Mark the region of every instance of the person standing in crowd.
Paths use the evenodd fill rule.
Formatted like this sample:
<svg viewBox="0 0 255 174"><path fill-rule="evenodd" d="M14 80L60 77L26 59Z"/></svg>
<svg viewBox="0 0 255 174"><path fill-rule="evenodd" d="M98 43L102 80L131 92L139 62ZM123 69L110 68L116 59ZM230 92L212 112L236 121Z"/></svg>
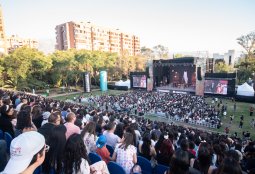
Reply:
<svg viewBox="0 0 255 174"><path fill-rule="evenodd" d="M200 144L198 151L198 157L195 159L191 159L190 162L190 166L197 170L198 170L203 174L211 174L216 167L215 168L212 164L213 154L213 150L210 144L205 142L204 142Z"/></svg>
<svg viewBox="0 0 255 174"><path fill-rule="evenodd" d="M106 147L106 136L102 135L100 136L99 137L96 143L97 149L96 148L96 152L100 157L101 155L102 160L106 162L106 164L110 163L108 162L113 160L112 159L110 156L110 153Z"/></svg>
<svg viewBox="0 0 255 174"><path fill-rule="evenodd" d="M228 134L229 134L229 128L227 126L225 129L225 133Z"/></svg>
<svg viewBox="0 0 255 174"><path fill-rule="evenodd" d="M240 120L239 124L239 128L242 129L243 125L243 120Z"/></svg>
<svg viewBox="0 0 255 174"><path fill-rule="evenodd" d="M37 131L37 129L35 125L33 123L31 119L31 116L29 111L25 110L21 110L17 115L17 121L15 129L15 137L16 137L24 132L31 131ZM28 107L30 107L29 105Z"/></svg>
<svg viewBox="0 0 255 174"><path fill-rule="evenodd" d="M14 136L14 129L11 121L13 117L14 113L14 110L12 106L13 105L5 104L4 105L0 107L0 115L1 113L0 120L0 129L4 132L8 132L13 138Z"/></svg>
<svg viewBox="0 0 255 174"><path fill-rule="evenodd" d="M51 113L48 119L48 123L44 124L43 126L38 129L38 132L42 134L45 138L47 144L49 140L49 138L54 127L60 125L61 120L61 116L60 112L54 112L52 113Z"/></svg>
<svg viewBox="0 0 255 174"><path fill-rule="evenodd" d="M42 111L42 109L40 105L36 105L32 106L32 112L31 110L32 120L38 130L40 128L43 120Z"/></svg>
<svg viewBox="0 0 255 174"><path fill-rule="evenodd" d="M250 112L250 116L253 116L254 108L253 106L250 106L249 110Z"/></svg>
<svg viewBox="0 0 255 174"><path fill-rule="evenodd" d="M133 136L131 133L127 132L126 132L121 140L121 143L117 144L113 154L112 160L116 160L117 163L123 167L126 172L126 174L129 174L130 172L130 171L134 165L135 164L137 163L137 150L135 146L133 144Z"/></svg>
<svg viewBox="0 0 255 174"><path fill-rule="evenodd" d="M114 148L116 144L120 142L120 138L116 135L114 134L116 127L115 123L113 122L109 122L111 123L107 124L107 131L106 129L103 133L104 136L105 134L107 141L107 145L112 146Z"/></svg>
<svg viewBox="0 0 255 174"><path fill-rule="evenodd" d="M74 124L74 123L76 119L76 117L74 113L72 112L71 112L67 114L66 119L66 123L64 124L67 130L66 135L66 139L68 139L71 135L75 133L80 134L80 128Z"/></svg>
<svg viewBox="0 0 255 174"><path fill-rule="evenodd" d="M237 108L236 102L234 102L233 108L234 114L236 112L236 108Z"/></svg>
<svg viewBox="0 0 255 174"><path fill-rule="evenodd" d="M243 121L244 120L244 116L242 115L241 114L240 120Z"/></svg>
<svg viewBox="0 0 255 174"><path fill-rule="evenodd" d="M234 117L234 115L232 113L230 116L230 124L232 124Z"/></svg>
<svg viewBox="0 0 255 174"><path fill-rule="evenodd" d="M109 174L109 172L106 164L104 161L100 161L90 166L89 167L87 152L84 143L80 134L73 133L69 138L66 143L64 153L63 163L64 169L63 168L65 174L90 174L96 173Z"/></svg>
<svg viewBox="0 0 255 174"><path fill-rule="evenodd" d="M81 135L84 141L84 143L86 147L87 153L94 152L96 151L96 138L97 140L96 131L96 123L94 122L88 122L86 126L84 128L81 133Z"/></svg>
<svg viewBox="0 0 255 174"><path fill-rule="evenodd" d="M66 141L66 137L65 136L66 130L65 126L61 125L57 125L59 126L55 126L52 130L48 140L48 144L50 147L50 148L47 154L46 152L45 160L42 166L42 169L44 173L50 173L51 168L52 169L57 173L62 173L63 171L63 164L62 166L63 160L63 156L65 148Z"/></svg>

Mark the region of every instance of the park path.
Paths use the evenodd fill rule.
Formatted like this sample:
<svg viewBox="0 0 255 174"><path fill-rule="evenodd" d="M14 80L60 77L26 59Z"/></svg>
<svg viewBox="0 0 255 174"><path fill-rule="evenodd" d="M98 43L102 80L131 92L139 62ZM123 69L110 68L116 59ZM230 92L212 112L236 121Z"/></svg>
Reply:
<svg viewBox="0 0 255 174"><path fill-rule="evenodd" d="M48 96L48 98L52 98L64 96L72 95L76 94L80 94L83 92L79 91L78 92L74 92L59 94L55 94Z"/></svg>

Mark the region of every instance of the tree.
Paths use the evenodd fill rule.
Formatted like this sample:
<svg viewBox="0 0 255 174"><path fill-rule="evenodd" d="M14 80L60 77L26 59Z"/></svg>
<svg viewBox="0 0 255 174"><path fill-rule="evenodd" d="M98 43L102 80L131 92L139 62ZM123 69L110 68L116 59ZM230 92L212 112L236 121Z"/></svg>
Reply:
<svg viewBox="0 0 255 174"><path fill-rule="evenodd" d="M54 85L59 86L63 85L68 86L68 80L71 78L68 78L68 75L70 75L70 71L72 70L72 65L74 61L74 57L75 53L74 50L68 50L66 51L57 51L50 55L52 62L53 65L50 74L51 80Z"/></svg>
<svg viewBox="0 0 255 174"><path fill-rule="evenodd" d="M178 53L174 55L174 58L178 58L185 57L181 54L178 54Z"/></svg>
<svg viewBox="0 0 255 174"><path fill-rule="evenodd" d="M222 62L218 62L220 63L215 64L215 72L218 73L227 73L235 71L234 70L232 67Z"/></svg>
<svg viewBox="0 0 255 174"><path fill-rule="evenodd" d="M5 82L5 84L9 85L15 88L31 87L37 84L33 84L34 82L42 80L42 76L45 72L45 71L51 67L51 60L46 57L45 56L42 52L38 51L38 50L25 47L22 47L17 49L12 53L4 58L4 72L7 76L7 78Z"/></svg>
<svg viewBox="0 0 255 174"><path fill-rule="evenodd" d="M148 59L154 59L155 57L153 50L144 46L144 47L141 48L141 55Z"/></svg>
<svg viewBox="0 0 255 174"><path fill-rule="evenodd" d="M153 50L155 57L160 59L164 58L168 58L168 52L169 52L168 48L162 45L156 45L158 46L154 46L153 49Z"/></svg>
<svg viewBox="0 0 255 174"><path fill-rule="evenodd" d="M238 44L239 44L245 49L246 53L246 57L247 59L254 58L255 46L255 32L252 32L246 35L240 36L242 37L237 38Z"/></svg>

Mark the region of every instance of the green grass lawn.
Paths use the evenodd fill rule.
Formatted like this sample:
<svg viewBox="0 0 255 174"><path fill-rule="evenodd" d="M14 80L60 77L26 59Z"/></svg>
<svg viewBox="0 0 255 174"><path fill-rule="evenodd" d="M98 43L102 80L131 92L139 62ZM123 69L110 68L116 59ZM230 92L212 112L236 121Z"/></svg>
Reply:
<svg viewBox="0 0 255 174"><path fill-rule="evenodd" d="M249 107L253 104L249 103L241 102L236 102L237 106L237 108L235 114L233 112L233 107L234 103L231 100L227 99L222 99L223 103L228 105L227 110L227 116L221 118L223 124L221 128L219 129L214 129L204 128L209 130L210 131L214 131L222 133L224 133L227 126L230 130L230 134L232 134L237 131L239 137L240 136L241 136L243 131L249 131L251 134L252 139L255 139L255 128L252 128L250 124L252 119L254 118L255 120L255 112L253 117L249 117ZM105 92L101 92L100 90L95 90L90 93L84 93L72 94L64 96L54 97L52 98L59 100L73 99L74 97L78 97L82 95L84 97L88 97L92 95L95 96L108 94L109 95L119 95L127 92L129 91L109 90ZM145 117L154 120L163 121L167 121L166 119L157 117L150 115L148 115ZM239 129L240 116L243 114L244 116L244 124L242 129ZM232 114L234 114L234 119L232 123L231 125L230 123L230 117L228 117ZM206 101L210 104L211 104L212 98L206 98Z"/></svg>
<svg viewBox="0 0 255 174"><path fill-rule="evenodd" d="M252 139L255 139L255 128L252 128L251 123L251 121L254 117L255 119L255 112L254 115L251 117L250 115L249 108L252 104L254 107L254 104L242 102L236 102L236 111L234 114L234 102L233 102L230 100L226 99L222 99L224 105L225 104L227 103L227 116L221 118L223 124L222 127L217 131L224 132L225 132L225 128L228 127L229 127L231 135L232 134L235 132L237 132L239 137L240 136L241 136L243 131L249 131L251 134ZM244 121L243 128L241 129L239 129L240 118L243 113L244 117ZM230 115L233 114L234 116L234 118L232 124L230 124ZM211 103L212 98L208 98L206 99L208 103Z"/></svg>
<svg viewBox="0 0 255 174"><path fill-rule="evenodd" d="M67 92L67 95L63 96L53 97L52 98L59 100L63 100L70 99L72 100L75 96L76 98L80 96L87 97L92 96L90 95L94 96L107 95L105 94L112 95L119 95L125 93L129 92L128 91L112 90L107 90L106 92L102 92L99 90L94 90L90 93L86 93L70 94L69 96Z"/></svg>

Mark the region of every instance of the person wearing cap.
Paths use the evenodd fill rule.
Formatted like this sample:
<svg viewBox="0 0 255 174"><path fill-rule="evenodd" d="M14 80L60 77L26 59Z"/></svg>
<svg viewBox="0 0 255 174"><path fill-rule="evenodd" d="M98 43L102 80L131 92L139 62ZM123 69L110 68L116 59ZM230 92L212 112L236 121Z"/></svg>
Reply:
<svg viewBox="0 0 255 174"><path fill-rule="evenodd" d="M36 168L42 164L45 158L45 153L49 148L49 146L45 145L45 140L43 136L39 133L35 131L29 131L31 132L26 132L13 139L10 146L10 159L7 164L4 170L1 174L32 174Z"/></svg>
<svg viewBox="0 0 255 174"><path fill-rule="evenodd" d="M99 137L96 143L97 149L96 148L96 152L100 157L101 155L102 160L106 162L107 165L109 161L114 160L110 157L110 153L106 147L106 143L107 141L106 136L102 135L100 136Z"/></svg>

